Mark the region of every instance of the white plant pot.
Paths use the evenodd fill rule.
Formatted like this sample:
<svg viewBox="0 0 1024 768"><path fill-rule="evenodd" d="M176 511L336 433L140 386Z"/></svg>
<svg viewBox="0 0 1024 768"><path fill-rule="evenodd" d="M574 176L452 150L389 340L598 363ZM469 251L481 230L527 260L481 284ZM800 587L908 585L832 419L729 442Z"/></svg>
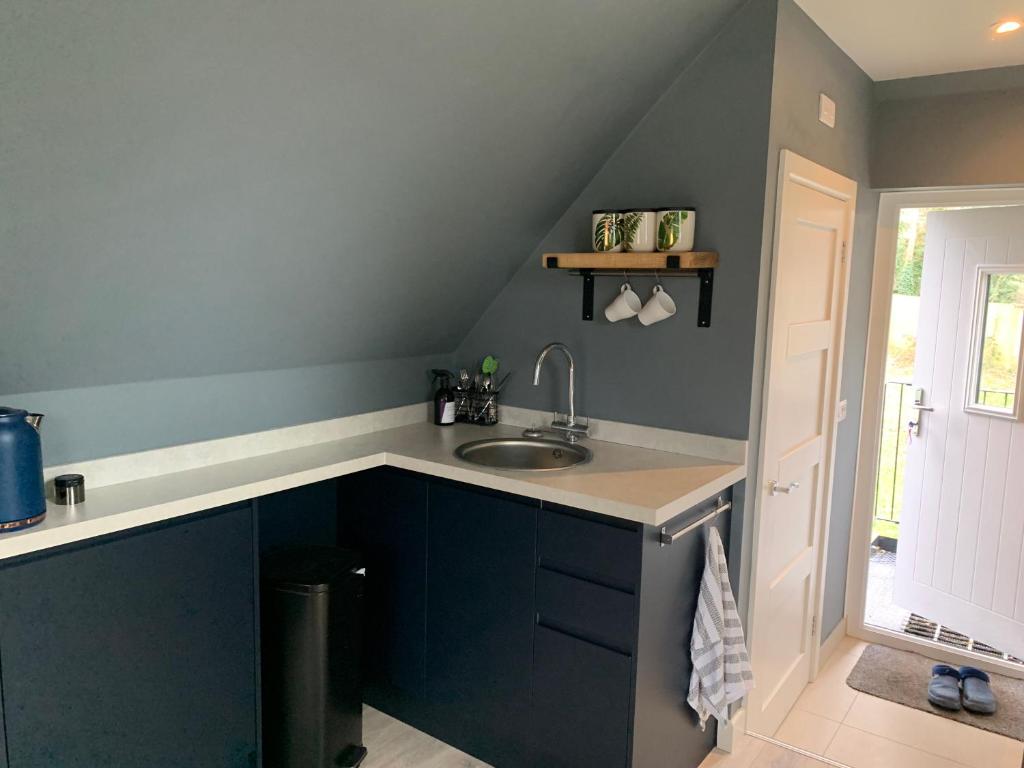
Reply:
<svg viewBox="0 0 1024 768"><path fill-rule="evenodd" d="M695 225L696 217L695 210L691 208L664 208L656 210L656 226L657 250L663 252L679 252L692 251L694 247Z"/></svg>

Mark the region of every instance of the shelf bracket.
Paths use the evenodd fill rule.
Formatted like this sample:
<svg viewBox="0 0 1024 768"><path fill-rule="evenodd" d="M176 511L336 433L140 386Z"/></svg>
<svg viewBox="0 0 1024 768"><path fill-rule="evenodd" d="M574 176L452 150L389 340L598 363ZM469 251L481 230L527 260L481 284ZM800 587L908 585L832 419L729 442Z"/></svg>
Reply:
<svg viewBox="0 0 1024 768"><path fill-rule="evenodd" d="M712 303L714 269L698 269L699 287L698 310L698 327L705 328L710 327Z"/></svg>
<svg viewBox="0 0 1024 768"><path fill-rule="evenodd" d="M592 321L594 314L594 275L592 269L581 269L580 271L583 281L582 319L585 321Z"/></svg>

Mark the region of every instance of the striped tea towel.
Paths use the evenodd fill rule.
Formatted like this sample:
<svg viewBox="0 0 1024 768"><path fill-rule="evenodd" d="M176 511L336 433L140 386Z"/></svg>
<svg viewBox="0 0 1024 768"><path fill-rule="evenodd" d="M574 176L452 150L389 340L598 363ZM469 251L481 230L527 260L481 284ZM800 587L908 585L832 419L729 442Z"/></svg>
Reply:
<svg viewBox="0 0 1024 768"><path fill-rule="evenodd" d="M712 526L708 530L705 564L691 642L691 659L693 667L687 701L699 716L702 731L710 715L723 722L728 721L730 704L742 698L755 686L741 624L730 584L725 553L718 530Z"/></svg>

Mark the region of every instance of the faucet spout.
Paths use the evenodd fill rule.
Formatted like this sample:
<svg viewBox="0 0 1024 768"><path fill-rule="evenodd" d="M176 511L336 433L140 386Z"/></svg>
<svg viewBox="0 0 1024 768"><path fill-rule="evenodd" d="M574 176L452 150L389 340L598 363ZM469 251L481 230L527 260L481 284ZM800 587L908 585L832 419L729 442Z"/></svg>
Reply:
<svg viewBox="0 0 1024 768"><path fill-rule="evenodd" d="M574 399L575 383L575 369L574 360L569 350L565 344L558 342L554 342L545 346L538 355L535 366L533 384L538 386L542 366L549 352L556 350L563 352L567 359L569 367L568 382L569 412L566 426L571 428L576 426L576 419Z"/></svg>

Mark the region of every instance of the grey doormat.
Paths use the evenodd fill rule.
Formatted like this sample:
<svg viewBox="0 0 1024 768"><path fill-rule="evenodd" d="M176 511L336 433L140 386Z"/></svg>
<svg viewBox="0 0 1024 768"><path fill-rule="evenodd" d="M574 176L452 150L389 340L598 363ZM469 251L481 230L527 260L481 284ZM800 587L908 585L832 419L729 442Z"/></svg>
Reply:
<svg viewBox="0 0 1024 768"><path fill-rule="evenodd" d="M991 687L997 698L998 710L995 715L976 715L965 711L951 712L932 706L927 699L927 687L931 677L931 669L937 662L918 654L870 644L864 651L846 682L851 688L890 701L945 717L982 729L1000 734L1024 742L1024 681L991 673Z"/></svg>

